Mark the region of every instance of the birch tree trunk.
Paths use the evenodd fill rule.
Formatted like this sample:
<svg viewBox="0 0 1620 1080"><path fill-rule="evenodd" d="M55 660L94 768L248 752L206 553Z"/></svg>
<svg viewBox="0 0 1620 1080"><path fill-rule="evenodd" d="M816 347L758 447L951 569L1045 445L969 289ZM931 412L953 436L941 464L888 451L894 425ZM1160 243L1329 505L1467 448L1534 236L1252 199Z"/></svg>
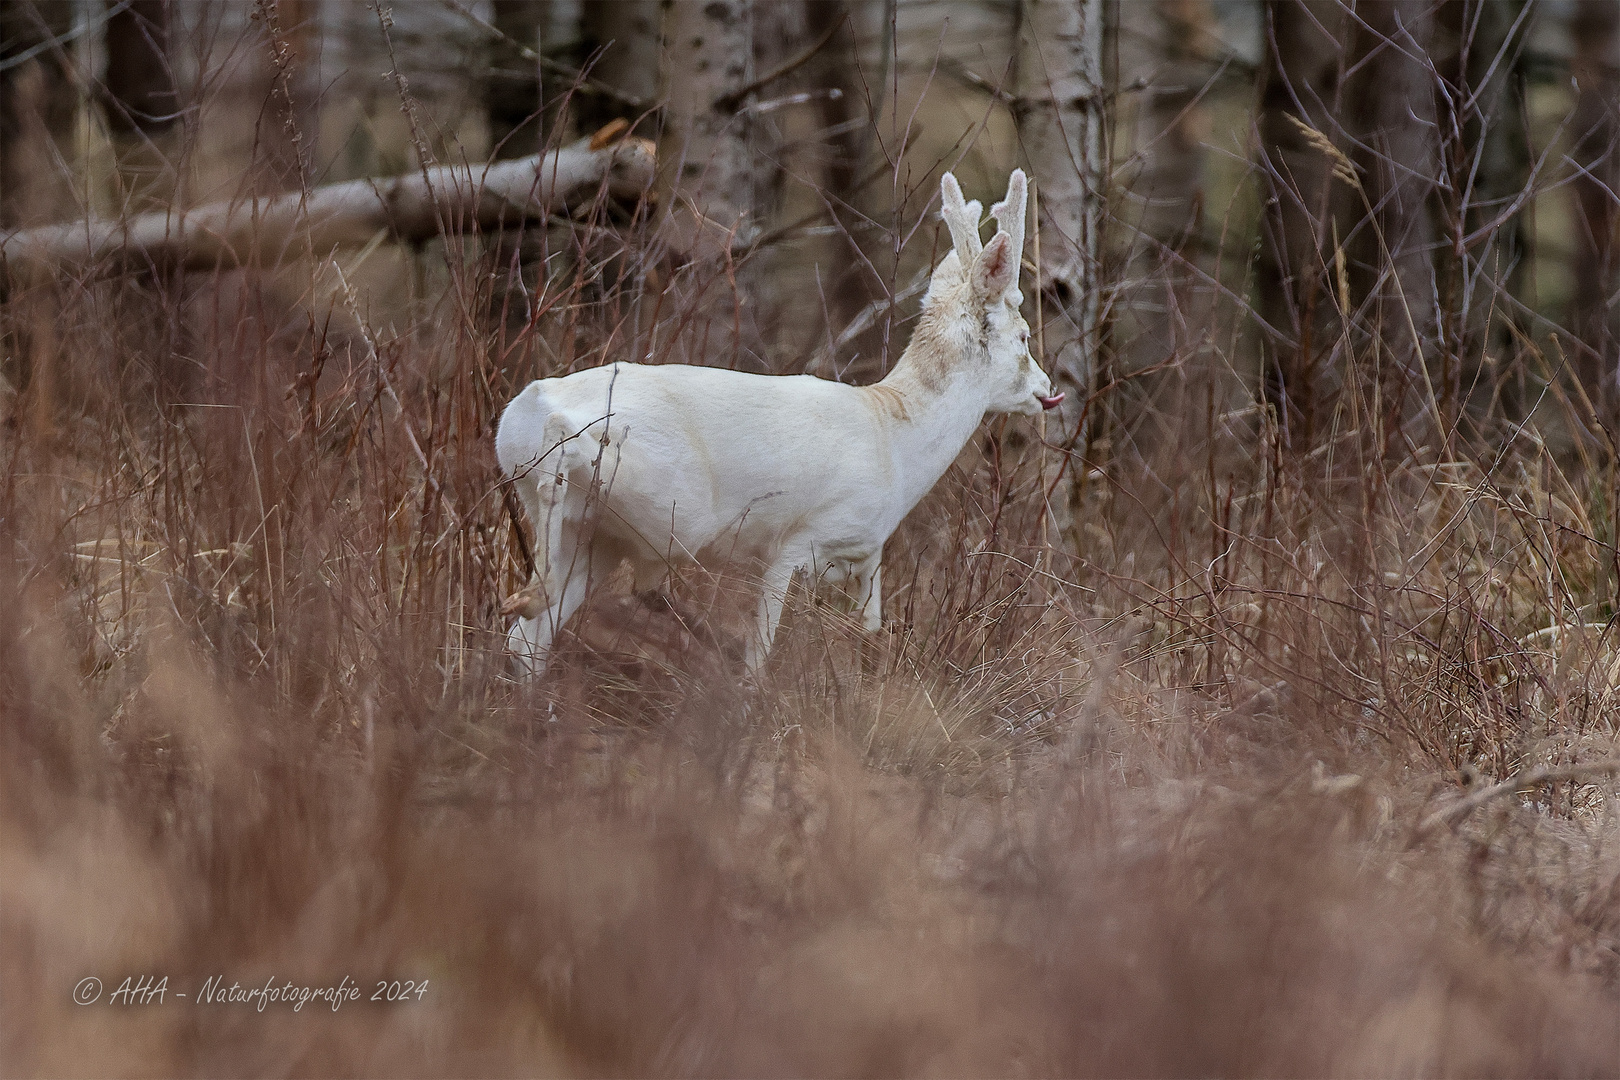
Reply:
<svg viewBox="0 0 1620 1080"><path fill-rule="evenodd" d="M1573 263L1576 288L1571 315L1572 328L1578 340L1576 370L1582 386L1599 411L1599 417L1620 438L1620 338L1620 306L1612 299L1620 285L1620 195L1620 50L1620 3L1615 0L1580 0L1571 21L1571 35L1577 47L1571 69L1580 89L1570 127L1573 145L1571 155L1579 169L1574 184L1575 214L1575 253Z"/></svg>
<svg viewBox="0 0 1620 1080"><path fill-rule="evenodd" d="M670 205L685 204L722 231L754 224L742 220L753 207L753 163L750 153L749 114L718 104L726 95L742 90L751 78L753 45L751 7L747 0L676 0L667 7L664 28L664 69L665 130L659 150L667 169L660 187Z"/></svg>
<svg viewBox="0 0 1620 1080"><path fill-rule="evenodd" d="M755 75L755 21L765 6L742 0L674 0L665 8L662 90L666 118L659 147L660 170L659 201L665 212L659 233L679 274L656 283L666 292L658 306L678 317L667 336L661 327L651 349L654 361L694 363L766 371L775 369L775 358L765 355L757 310L762 273L758 259L741 268L736 259L759 233L764 207L760 189L762 166L755 142L756 126L745 95Z"/></svg>
<svg viewBox="0 0 1620 1080"><path fill-rule="evenodd" d="M1070 551L1081 550L1076 519L1089 439L1097 424L1093 395L1098 385L1098 350L1101 305L1099 267L1102 216L1105 195L1104 102L1102 79L1103 0L1022 0L1019 19L1017 123L1022 150L1038 191L1039 311L1035 342L1055 385L1067 397L1046 424L1046 442L1062 449L1062 459L1048 487L1054 527ZM1026 295L1036 300L1037 289L1031 286Z"/></svg>

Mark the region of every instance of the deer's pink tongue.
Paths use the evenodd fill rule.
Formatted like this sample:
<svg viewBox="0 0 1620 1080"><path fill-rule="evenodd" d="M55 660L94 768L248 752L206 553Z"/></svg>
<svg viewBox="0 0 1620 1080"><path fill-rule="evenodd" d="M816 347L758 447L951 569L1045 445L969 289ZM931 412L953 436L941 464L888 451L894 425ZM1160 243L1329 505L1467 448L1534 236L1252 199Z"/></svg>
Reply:
<svg viewBox="0 0 1620 1080"><path fill-rule="evenodd" d="M1066 392L1060 392L1053 396L1047 397L1036 395L1044 410L1050 410L1057 407L1065 400Z"/></svg>

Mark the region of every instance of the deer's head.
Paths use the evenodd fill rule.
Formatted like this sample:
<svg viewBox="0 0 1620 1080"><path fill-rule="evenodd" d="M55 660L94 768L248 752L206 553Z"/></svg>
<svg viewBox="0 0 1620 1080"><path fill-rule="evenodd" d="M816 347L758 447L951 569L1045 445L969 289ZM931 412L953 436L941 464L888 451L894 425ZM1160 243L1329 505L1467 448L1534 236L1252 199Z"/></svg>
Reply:
<svg viewBox="0 0 1620 1080"><path fill-rule="evenodd" d="M1024 237L1027 191L1026 175L1019 169L1011 174L1005 199L991 208L999 227L989 244L980 242L981 205L977 200L965 202L955 177L947 172L941 180L942 217L952 236L953 249L934 271L924 307L933 330L959 354L961 364L986 399L988 412L1032 414L1055 407L1063 400L1029 352L1030 329L1019 311L1024 298L1018 287Z"/></svg>

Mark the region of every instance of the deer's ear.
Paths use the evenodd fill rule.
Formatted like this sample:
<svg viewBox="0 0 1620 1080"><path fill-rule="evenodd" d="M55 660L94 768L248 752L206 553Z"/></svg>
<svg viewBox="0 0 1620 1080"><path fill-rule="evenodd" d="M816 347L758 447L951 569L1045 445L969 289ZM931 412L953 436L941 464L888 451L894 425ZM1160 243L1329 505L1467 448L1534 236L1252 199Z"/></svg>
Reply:
<svg viewBox="0 0 1620 1080"><path fill-rule="evenodd" d="M985 247L975 262L972 273L972 286L975 297L985 303L1000 301L1016 280L1018 268L1009 237L1004 233L998 233Z"/></svg>

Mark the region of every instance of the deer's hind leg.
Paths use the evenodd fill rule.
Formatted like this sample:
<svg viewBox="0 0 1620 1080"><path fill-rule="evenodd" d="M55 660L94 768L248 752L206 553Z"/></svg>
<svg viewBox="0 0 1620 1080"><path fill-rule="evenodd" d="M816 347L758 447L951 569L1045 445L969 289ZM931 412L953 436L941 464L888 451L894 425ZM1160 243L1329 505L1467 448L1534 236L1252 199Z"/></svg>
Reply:
<svg viewBox="0 0 1620 1080"><path fill-rule="evenodd" d="M535 575L519 617L508 632L508 645L519 673L539 677L546 669L551 645L558 631L583 602L589 581L605 558L594 557L587 538L589 533L587 489L569 477L581 464L570 420L554 412L545 422L541 441L546 453L541 462L515 477L516 488L535 529Z"/></svg>
<svg viewBox="0 0 1620 1080"><path fill-rule="evenodd" d="M781 617L787 593L794 575L808 561L797 553L790 555L784 552L768 567L763 577L761 593L757 609L755 631L748 643L745 653L745 664L750 674L756 674L762 669L770 651Z"/></svg>
<svg viewBox="0 0 1620 1080"><path fill-rule="evenodd" d="M594 585L609 578L622 560L624 552L611 543L592 543L582 538L582 530L568 522L561 531L552 553L550 588L539 601L544 607L531 617L520 617L509 632L508 643L520 672L532 676L543 675L549 661L549 653L558 633L577 611Z"/></svg>

